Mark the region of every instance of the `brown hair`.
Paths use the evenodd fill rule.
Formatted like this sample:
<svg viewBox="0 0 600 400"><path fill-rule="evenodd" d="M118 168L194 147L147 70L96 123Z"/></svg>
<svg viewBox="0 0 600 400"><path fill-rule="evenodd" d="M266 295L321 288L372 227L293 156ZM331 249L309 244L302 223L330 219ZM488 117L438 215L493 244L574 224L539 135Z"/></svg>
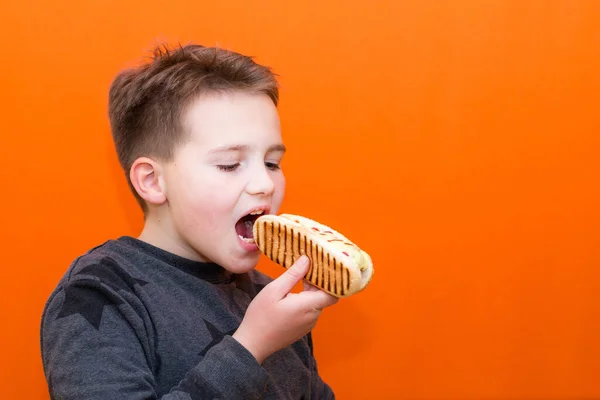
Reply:
<svg viewBox="0 0 600 400"><path fill-rule="evenodd" d="M172 157L176 147L185 137L181 119L182 113L189 104L200 95L236 91L267 94L277 107L279 97L278 86L275 76L269 68L255 63L251 57L227 50L191 44L170 49L166 46L158 46L154 51L150 61L134 68L124 70L113 81L110 88L108 110L112 134L119 162L124 170L129 185L143 211L147 212L146 204L133 187L130 180L129 171L134 161L141 156L153 157L168 162Z"/></svg>

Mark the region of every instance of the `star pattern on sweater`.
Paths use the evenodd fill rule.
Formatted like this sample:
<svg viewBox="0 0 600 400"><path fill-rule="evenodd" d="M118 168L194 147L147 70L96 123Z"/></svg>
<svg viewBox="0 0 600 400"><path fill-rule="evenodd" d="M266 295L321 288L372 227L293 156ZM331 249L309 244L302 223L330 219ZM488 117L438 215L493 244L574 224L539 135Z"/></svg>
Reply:
<svg viewBox="0 0 600 400"><path fill-rule="evenodd" d="M99 329L105 306L124 304L123 300L102 286L110 287L114 292L124 291L133 294L135 284L142 286L149 282L135 278L121 268L113 258L105 257L98 262L84 267L73 275L79 279L72 279L63 289L65 297L61 309L55 319L67 317L76 314L80 315L97 330Z"/></svg>
<svg viewBox="0 0 600 400"><path fill-rule="evenodd" d="M218 328L214 325L205 319L203 319L204 323L209 334L211 338L211 340L204 348L199 354L200 356L204 357L210 348L222 341L223 337L227 335L233 335L235 329L225 332Z"/></svg>
<svg viewBox="0 0 600 400"><path fill-rule="evenodd" d="M266 285L261 283L252 283L248 280L238 281L233 287L229 287L224 293L231 311L236 310L240 318L242 318L248 305L239 303L242 298L235 298L241 294L248 295L247 290L251 287L253 287L254 295L258 294ZM218 328L213 324L205 319L203 320L211 340L198 355L204 357L209 350L215 345L221 342L226 335L234 335L235 329L224 331Z"/></svg>

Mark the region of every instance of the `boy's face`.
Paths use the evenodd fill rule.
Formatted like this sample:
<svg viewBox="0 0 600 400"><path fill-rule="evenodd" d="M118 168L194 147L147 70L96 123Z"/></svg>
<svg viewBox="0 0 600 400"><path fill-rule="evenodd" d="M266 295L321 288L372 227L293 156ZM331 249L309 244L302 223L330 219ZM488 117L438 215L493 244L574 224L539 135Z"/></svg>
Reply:
<svg viewBox="0 0 600 400"><path fill-rule="evenodd" d="M276 214L283 200L285 185L285 178L280 166L284 151L277 109L268 96L237 92L232 94L211 95L195 101L183 116L184 129L188 130L189 136L184 143L177 148L172 161L163 165L163 174L167 200L167 217L169 221L168 240L183 250L180 255L209 262L214 262L235 273L242 273L254 268L260 257L260 252L251 238L252 217L248 217L249 213L259 210L265 213Z"/></svg>

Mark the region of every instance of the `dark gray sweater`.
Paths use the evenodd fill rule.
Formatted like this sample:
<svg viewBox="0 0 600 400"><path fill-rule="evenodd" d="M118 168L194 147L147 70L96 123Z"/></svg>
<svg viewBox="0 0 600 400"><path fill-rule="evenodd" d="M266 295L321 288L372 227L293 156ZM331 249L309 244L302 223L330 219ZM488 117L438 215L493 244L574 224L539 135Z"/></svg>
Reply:
<svg viewBox="0 0 600 400"><path fill-rule="evenodd" d="M257 271L239 275L231 274L216 264L201 263L182 258L130 237L121 237L98 246L76 260L70 267L49 298L43 313L41 328L41 344L43 365L52 399L98 399L107 400L128 399L334 399L334 394L318 375L310 334L292 345L271 355L260 365L248 351L231 337L239 325L251 300L271 279Z"/></svg>

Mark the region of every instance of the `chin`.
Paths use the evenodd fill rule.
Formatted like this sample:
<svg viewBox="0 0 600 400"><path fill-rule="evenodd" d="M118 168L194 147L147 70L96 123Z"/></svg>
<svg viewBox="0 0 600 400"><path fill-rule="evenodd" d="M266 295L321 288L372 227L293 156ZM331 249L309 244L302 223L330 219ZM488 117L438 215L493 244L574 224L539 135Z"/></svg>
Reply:
<svg viewBox="0 0 600 400"><path fill-rule="evenodd" d="M244 257L236 258L228 260L222 267L231 272L237 274L241 274L249 272L254 269L257 265L260 258L260 254L256 254L251 256L247 255Z"/></svg>

